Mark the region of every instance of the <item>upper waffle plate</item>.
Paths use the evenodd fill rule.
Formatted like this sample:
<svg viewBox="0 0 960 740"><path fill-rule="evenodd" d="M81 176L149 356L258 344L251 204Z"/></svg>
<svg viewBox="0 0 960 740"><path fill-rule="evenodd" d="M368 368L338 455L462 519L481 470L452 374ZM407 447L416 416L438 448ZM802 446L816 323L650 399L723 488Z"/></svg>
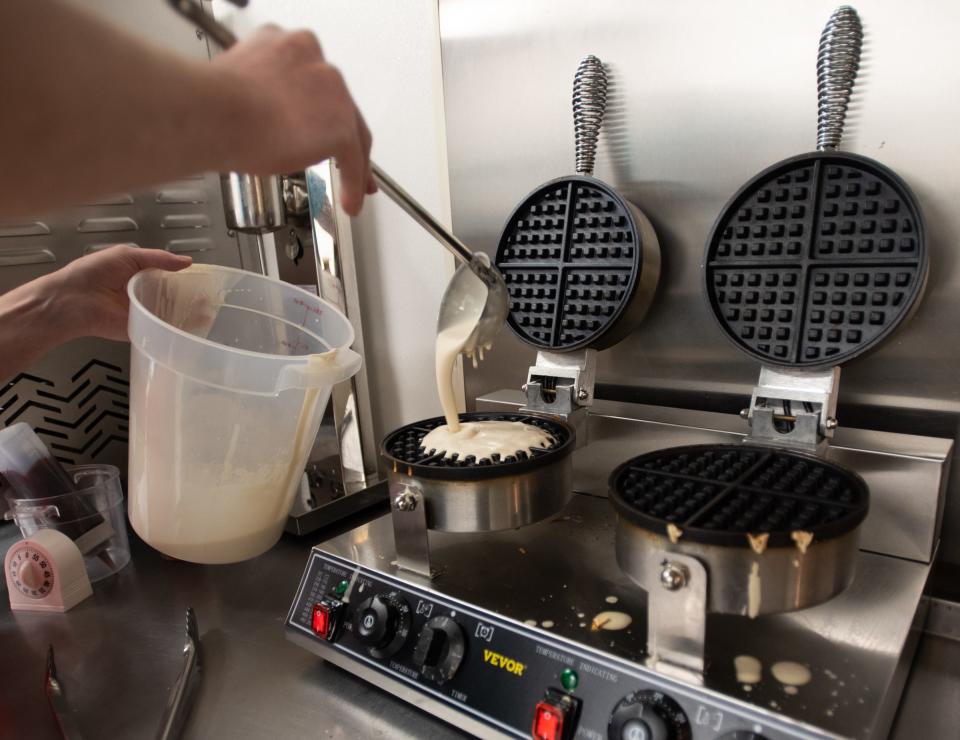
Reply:
<svg viewBox="0 0 960 740"><path fill-rule="evenodd" d="M704 274L706 293L713 312L725 333L743 350L764 363L800 367L835 367L880 343L907 316L922 293L928 271L921 213L909 189L892 171L868 158L840 153L814 153L788 159L759 174L731 199L713 228L707 246Z"/></svg>

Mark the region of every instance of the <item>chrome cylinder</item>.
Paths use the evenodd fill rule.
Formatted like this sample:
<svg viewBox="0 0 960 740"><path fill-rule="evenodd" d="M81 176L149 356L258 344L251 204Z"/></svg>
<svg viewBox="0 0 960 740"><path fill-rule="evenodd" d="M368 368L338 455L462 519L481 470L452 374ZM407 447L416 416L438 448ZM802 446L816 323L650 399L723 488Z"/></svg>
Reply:
<svg viewBox="0 0 960 740"><path fill-rule="evenodd" d="M406 486L420 490L426 505L427 528L434 530L463 533L512 529L535 523L556 514L564 508L572 496L572 454L567 454L550 463L519 475L504 475L480 480L451 480L408 476L399 472L390 472L389 479L391 491Z"/></svg>
<svg viewBox="0 0 960 740"><path fill-rule="evenodd" d="M243 173L231 172L221 174L221 185L227 227L242 233L261 234L277 231L282 227L285 221L285 213L281 177L276 175L260 176Z"/></svg>
<svg viewBox="0 0 960 740"><path fill-rule="evenodd" d="M683 541L672 543L668 537L647 530L618 515L615 542L617 561L622 571L654 599L664 586L660 579L653 580L652 573L659 573L659 569L649 567L651 558L662 557L664 552L674 552L693 557L702 563L707 573L707 612L723 614L758 615L798 610L825 602L845 590L852 581L859 542L859 527L839 537L812 543L804 554L795 546L769 547L760 555L748 547L731 547Z"/></svg>

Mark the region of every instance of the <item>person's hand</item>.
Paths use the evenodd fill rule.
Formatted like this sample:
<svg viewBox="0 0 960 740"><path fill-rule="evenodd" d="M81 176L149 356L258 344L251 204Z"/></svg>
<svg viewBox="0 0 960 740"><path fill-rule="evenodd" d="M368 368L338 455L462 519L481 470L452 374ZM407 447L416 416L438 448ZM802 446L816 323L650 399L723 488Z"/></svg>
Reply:
<svg viewBox="0 0 960 740"><path fill-rule="evenodd" d="M78 337L95 336L126 341L129 304L126 289L129 279L142 269L155 268L175 271L190 266L192 259L156 249L143 249L126 246L115 246L75 260L61 269L26 283L0 295L0 383L22 371L55 347Z"/></svg>
<svg viewBox="0 0 960 740"><path fill-rule="evenodd" d="M147 249L118 245L83 257L72 262L62 269L50 275L52 289L57 291L57 302L64 313L63 319L73 336L95 336L118 340L128 340L127 327L129 304L126 288L129 281L138 271L151 268L178 271L192 264L191 258L174 254L158 249Z"/></svg>
<svg viewBox="0 0 960 740"><path fill-rule="evenodd" d="M286 32L274 27L265 27L216 58L211 66L222 75L222 84L235 86L239 109L232 113L225 132L236 159L234 169L262 175L292 172L333 156L340 170L343 188L341 199L344 209L352 216L359 212L365 195L377 192L370 168L371 135L338 70L325 60L318 39L309 31Z"/></svg>

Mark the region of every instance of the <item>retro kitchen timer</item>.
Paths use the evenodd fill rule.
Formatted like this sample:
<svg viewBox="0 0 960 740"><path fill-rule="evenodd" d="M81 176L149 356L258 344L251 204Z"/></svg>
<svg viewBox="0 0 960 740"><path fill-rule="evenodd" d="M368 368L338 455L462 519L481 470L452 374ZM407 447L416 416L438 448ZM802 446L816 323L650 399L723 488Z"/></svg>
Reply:
<svg viewBox="0 0 960 740"><path fill-rule="evenodd" d="M7 552L4 568L12 610L65 612L92 594L92 589L80 551L74 542L66 535L53 529L41 529L30 536L13 544Z"/></svg>

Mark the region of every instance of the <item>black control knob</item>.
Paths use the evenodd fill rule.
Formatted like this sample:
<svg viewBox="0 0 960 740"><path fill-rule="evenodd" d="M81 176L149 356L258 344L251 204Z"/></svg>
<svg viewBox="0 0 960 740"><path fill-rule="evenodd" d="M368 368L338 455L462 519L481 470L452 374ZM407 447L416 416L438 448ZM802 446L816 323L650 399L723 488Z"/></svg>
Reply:
<svg viewBox="0 0 960 740"><path fill-rule="evenodd" d="M685 714L678 704L661 692L655 691L640 691L627 695L615 707L608 723L608 740L690 740L692 735L689 722Z"/></svg>
<svg viewBox="0 0 960 740"><path fill-rule="evenodd" d="M431 619L424 625L414 649L413 661L424 677L438 684L442 684L453 677L459 668L465 652L465 636L459 624L450 617L439 616Z"/></svg>
<svg viewBox="0 0 960 740"><path fill-rule="evenodd" d="M353 617L354 633L359 641L366 645L370 654L374 657L380 659L394 655L406 642L410 632L411 609L397 591L384 594L378 594L361 602L355 611Z"/></svg>

